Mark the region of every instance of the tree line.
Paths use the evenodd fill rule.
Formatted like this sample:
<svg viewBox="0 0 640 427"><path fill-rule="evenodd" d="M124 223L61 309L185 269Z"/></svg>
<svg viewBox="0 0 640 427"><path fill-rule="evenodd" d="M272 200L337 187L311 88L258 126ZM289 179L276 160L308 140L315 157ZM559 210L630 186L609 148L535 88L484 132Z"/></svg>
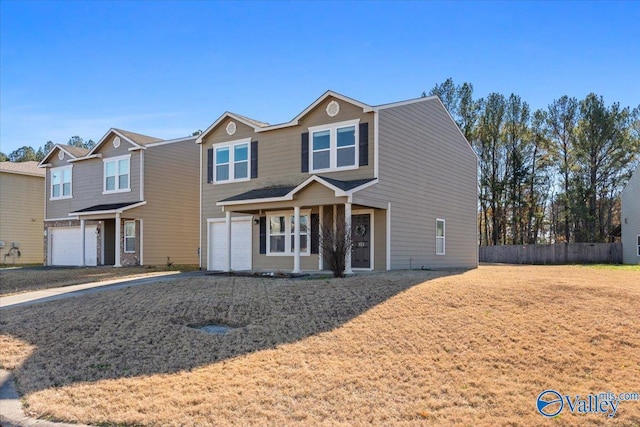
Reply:
<svg viewBox="0 0 640 427"><path fill-rule="evenodd" d="M55 145L52 141L47 141L44 145L38 148L37 150L30 146L24 146L15 150L7 155L7 154L0 152L0 161L22 162L31 161L42 161ZM92 149L96 143L90 139L86 141L82 138L78 136L72 136L66 144L76 147L88 149Z"/></svg>
<svg viewBox="0 0 640 427"><path fill-rule="evenodd" d="M622 107L617 102L607 106L602 96L591 93L581 100L566 96L553 100L546 109L531 110L530 106L516 94L505 96L499 93L491 93L485 98L475 98L472 83L457 84L451 78L433 87L428 95L438 95L479 157L478 208L479 239L480 245L526 244L568 242L609 242L619 225L620 193L640 159L640 105L634 108Z"/></svg>

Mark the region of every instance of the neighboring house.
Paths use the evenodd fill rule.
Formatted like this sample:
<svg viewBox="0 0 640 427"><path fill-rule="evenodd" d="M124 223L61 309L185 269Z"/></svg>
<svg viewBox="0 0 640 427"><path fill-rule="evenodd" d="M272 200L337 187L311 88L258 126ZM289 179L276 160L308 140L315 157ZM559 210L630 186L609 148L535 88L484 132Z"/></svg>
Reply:
<svg viewBox="0 0 640 427"><path fill-rule="evenodd" d="M628 264L640 264L640 166L635 171L623 191L621 197L622 202L621 211L621 235L623 251L623 263Z"/></svg>
<svg viewBox="0 0 640 427"><path fill-rule="evenodd" d="M164 140L117 129L110 129L91 151L57 143L39 166L47 168L45 192L46 203L44 229L45 239L45 265L112 265L117 267L131 265L198 264L199 153L194 137Z"/></svg>
<svg viewBox="0 0 640 427"><path fill-rule="evenodd" d="M44 204L43 191L45 183L45 176L44 171L38 168L38 163L34 161L16 163L8 162L0 162L0 251L1 257L0 262L10 264L43 263L43 253L42 249L43 235Z"/></svg>
<svg viewBox="0 0 640 427"><path fill-rule="evenodd" d="M202 158L201 197L201 266L211 270L299 271L325 269L321 243L321 223L330 230L337 224L344 224L352 230L353 248L347 259L347 273L357 269L368 270L452 268L475 268L478 263L476 211L477 207L477 157L438 97L428 97L373 107L329 90L287 124L271 125L226 112L198 137Z"/></svg>

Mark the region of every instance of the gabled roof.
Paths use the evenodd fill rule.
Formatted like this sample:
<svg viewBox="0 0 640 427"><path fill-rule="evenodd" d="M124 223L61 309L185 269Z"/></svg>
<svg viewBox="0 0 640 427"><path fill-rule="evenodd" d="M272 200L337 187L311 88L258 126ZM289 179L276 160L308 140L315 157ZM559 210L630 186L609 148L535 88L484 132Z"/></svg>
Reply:
<svg viewBox="0 0 640 427"><path fill-rule="evenodd" d="M43 177L45 176L45 170L38 167L38 162L34 161L20 162L13 162L5 161L0 163L0 172L34 176Z"/></svg>
<svg viewBox="0 0 640 427"><path fill-rule="evenodd" d="M217 206L233 205L251 203L259 203L281 201L293 200L295 195L313 182L317 182L334 191L336 197L349 197L354 193L371 185L377 183L377 179L374 178L344 181L313 175L296 186L268 187L252 190L218 201Z"/></svg>
<svg viewBox="0 0 640 427"><path fill-rule="evenodd" d="M71 216L83 215L88 215L100 213L121 213L126 210L147 204L143 201L138 201L136 202L131 202L117 203L96 205L75 211L68 214Z"/></svg>
<svg viewBox="0 0 640 427"><path fill-rule="evenodd" d="M374 107L332 91L328 90L315 101L289 122L273 125L245 117L228 111L224 113L197 138L196 143L200 144L205 137L219 125L222 121L228 117L237 120L254 129L255 132L260 132L273 130L298 125L299 121L326 99L332 97L362 108L364 112L369 112L374 111Z"/></svg>
<svg viewBox="0 0 640 427"><path fill-rule="evenodd" d="M90 150L65 144L55 144L54 146L45 157L37 166L42 167L46 164L53 153L57 150L61 150L70 156L75 159L83 157L87 155Z"/></svg>
<svg viewBox="0 0 640 427"><path fill-rule="evenodd" d="M119 136L119 137L132 145L137 148L143 148L145 145L157 142L163 141L162 139L136 133L115 128L111 128L98 142L94 147L86 156L93 155L101 147L112 134Z"/></svg>

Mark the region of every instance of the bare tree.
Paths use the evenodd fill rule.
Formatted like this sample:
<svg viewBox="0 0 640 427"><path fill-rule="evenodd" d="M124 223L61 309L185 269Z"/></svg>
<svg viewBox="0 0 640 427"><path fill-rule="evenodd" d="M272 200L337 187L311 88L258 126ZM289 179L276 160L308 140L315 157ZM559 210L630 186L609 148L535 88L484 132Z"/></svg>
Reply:
<svg viewBox="0 0 640 427"><path fill-rule="evenodd" d="M321 226L321 235L319 242L322 252L324 263L332 272L334 277L344 277L346 265L346 258L352 247L352 240L351 231L344 222L339 221L334 225L323 223Z"/></svg>

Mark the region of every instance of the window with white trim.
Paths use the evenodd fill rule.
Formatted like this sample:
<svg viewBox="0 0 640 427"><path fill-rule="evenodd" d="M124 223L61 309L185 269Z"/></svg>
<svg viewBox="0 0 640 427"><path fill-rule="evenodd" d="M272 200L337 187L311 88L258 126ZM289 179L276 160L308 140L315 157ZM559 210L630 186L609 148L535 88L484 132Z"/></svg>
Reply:
<svg viewBox="0 0 640 427"><path fill-rule="evenodd" d="M267 255L294 255L295 221L295 216L289 212L285 213L276 213L267 216ZM310 240L310 212L306 212L300 215L300 251L301 255L309 255Z"/></svg>
<svg viewBox="0 0 640 427"><path fill-rule="evenodd" d="M218 145L214 145L214 183L221 183L245 181L250 179L250 142L250 138L242 140Z"/></svg>
<svg viewBox="0 0 640 427"><path fill-rule="evenodd" d="M104 159L104 184L103 193L130 191L130 159L131 155L127 155L113 158Z"/></svg>
<svg viewBox="0 0 640 427"><path fill-rule="evenodd" d="M359 119L350 121L337 123L330 125L318 126L309 128L310 142L309 158L310 168L310 172L327 171L349 169L353 169L358 167L358 139Z"/></svg>
<svg viewBox="0 0 640 427"><path fill-rule="evenodd" d="M72 166L65 166L51 169L51 190L50 199L57 199L72 198Z"/></svg>
<svg viewBox="0 0 640 427"><path fill-rule="evenodd" d="M436 219L436 255L445 255L445 219Z"/></svg>
<svg viewBox="0 0 640 427"><path fill-rule="evenodd" d="M135 240L136 236L135 231L135 221L124 221L124 253L135 253Z"/></svg>

